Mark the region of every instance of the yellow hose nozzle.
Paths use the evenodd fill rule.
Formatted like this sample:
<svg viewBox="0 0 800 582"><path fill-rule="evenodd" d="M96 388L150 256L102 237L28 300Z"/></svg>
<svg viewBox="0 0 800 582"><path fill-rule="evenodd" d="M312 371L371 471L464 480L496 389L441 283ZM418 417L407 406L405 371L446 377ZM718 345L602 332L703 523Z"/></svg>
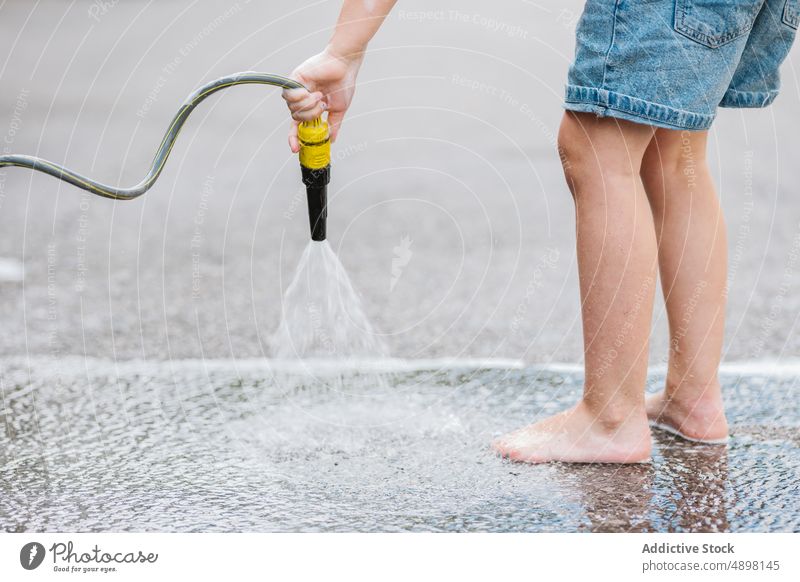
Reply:
<svg viewBox="0 0 800 582"><path fill-rule="evenodd" d="M300 123L298 129L298 136L300 144L300 148L299 157L301 166L312 170L316 170L324 168L330 164L331 157L330 148L329 127L327 122L320 117L312 121Z"/></svg>

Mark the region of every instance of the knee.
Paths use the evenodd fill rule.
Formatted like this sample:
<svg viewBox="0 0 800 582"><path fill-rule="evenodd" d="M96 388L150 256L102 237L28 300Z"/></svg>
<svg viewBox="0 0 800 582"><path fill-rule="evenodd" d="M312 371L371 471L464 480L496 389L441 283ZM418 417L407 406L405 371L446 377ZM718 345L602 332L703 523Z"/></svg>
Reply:
<svg viewBox="0 0 800 582"><path fill-rule="evenodd" d="M593 120L588 120L578 114L568 112L563 118L559 130L557 146L559 156L568 186L574 198L595 190L598 185L611 185L624 182L627 186L633 179L638 179L639 163L631 158L629 150L622 135L615 134L612 130L598 131Z"/></svg>
<svg viewBox="0 0 800 582"><path fill-rule="evenodd" d="M573 151L574 145L571 134L573 130L565 115L560 125L557 140L557 150L562 169L569 187L572 191L571 171L574 161Z"/></svg>
<svg viewBox="0 0 800 582"><path fill-rule="evenodd" d="M557 150L567 184L574 198L579 190L577 186L580 181L592 171L592 159L591 155L592 145L586 130L575 115L567 113L563 118L559 128L557 144Z"/></svg>

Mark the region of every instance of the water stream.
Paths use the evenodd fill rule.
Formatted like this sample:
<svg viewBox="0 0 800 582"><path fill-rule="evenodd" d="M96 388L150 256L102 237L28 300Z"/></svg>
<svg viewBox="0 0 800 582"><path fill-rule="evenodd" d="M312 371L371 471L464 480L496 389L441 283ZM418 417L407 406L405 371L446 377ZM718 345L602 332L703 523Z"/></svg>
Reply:
<svg viewBox="0 0 800 582"><path fill-rule="evenodd" d="M360 297L354 288L343 266L327 241L310 241L303 253L293 278L285 293L282 304L280 324L270 340L271 355L276 362L294 361L300 365L287 368L280 374L279 383L293 387L298 385L321 384L342 391L352 393L385 385L385 377L378 373L365 373L363 363L380 361L388 358L388 350L382 338L373 328L363 308Z"/></svg>

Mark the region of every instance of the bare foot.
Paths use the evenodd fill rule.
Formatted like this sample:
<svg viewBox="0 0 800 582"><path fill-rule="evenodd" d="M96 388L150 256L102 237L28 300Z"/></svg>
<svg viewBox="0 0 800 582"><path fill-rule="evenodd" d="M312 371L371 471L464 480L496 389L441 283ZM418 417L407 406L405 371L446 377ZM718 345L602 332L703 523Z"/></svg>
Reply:
<svg viewBox="0 0 800 582"><path fill-rule="evenodd" d="M698 397L688 398L677 395L667 398L664 391L649 397L646 401L646 407L649 420L655 425L665 429L689 440L712 443L724 443L728 436L728 426L724 411L720 388L708 389Z"/></svg>
<svg viewBox="0 0 800 582"><path fill-rule="evenodd" d="M518 462L541 463L554 461L584 463L637 463L650 461L651 437L644 412L638 412L621 422L611 425L598 421L597 417L581 402L573 408L503 436L492 443L492 448L502 456Z"/></svg>

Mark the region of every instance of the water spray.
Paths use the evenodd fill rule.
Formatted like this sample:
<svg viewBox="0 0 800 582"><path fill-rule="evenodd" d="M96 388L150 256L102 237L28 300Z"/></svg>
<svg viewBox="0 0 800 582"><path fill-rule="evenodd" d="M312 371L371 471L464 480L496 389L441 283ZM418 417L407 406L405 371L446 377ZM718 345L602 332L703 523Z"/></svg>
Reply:
<svg viewBox="0 0 800 582"><path fill-rule="evenodd" d="M146 176L137 185L127 188L110 186L91 179L56 163L34 156L13 154L0 156L0 168L12 166L25 168L44 173L101 197L122 201L136 199L152 188L162 171L180 131L191 113L201 102L216 92L236 85L255 84L269 85L286 89L306 89L302 84L294 80L276 75L252 72L242 72L212 81L196 90L186 99L173 119L156 153ZM299 125L299 136L301 144L300 158L303 181L307 188L308 206L312 240L321 241L326 239L327 197L327 186L330 180L330 143L327 123L321 119Z"/></svg>

